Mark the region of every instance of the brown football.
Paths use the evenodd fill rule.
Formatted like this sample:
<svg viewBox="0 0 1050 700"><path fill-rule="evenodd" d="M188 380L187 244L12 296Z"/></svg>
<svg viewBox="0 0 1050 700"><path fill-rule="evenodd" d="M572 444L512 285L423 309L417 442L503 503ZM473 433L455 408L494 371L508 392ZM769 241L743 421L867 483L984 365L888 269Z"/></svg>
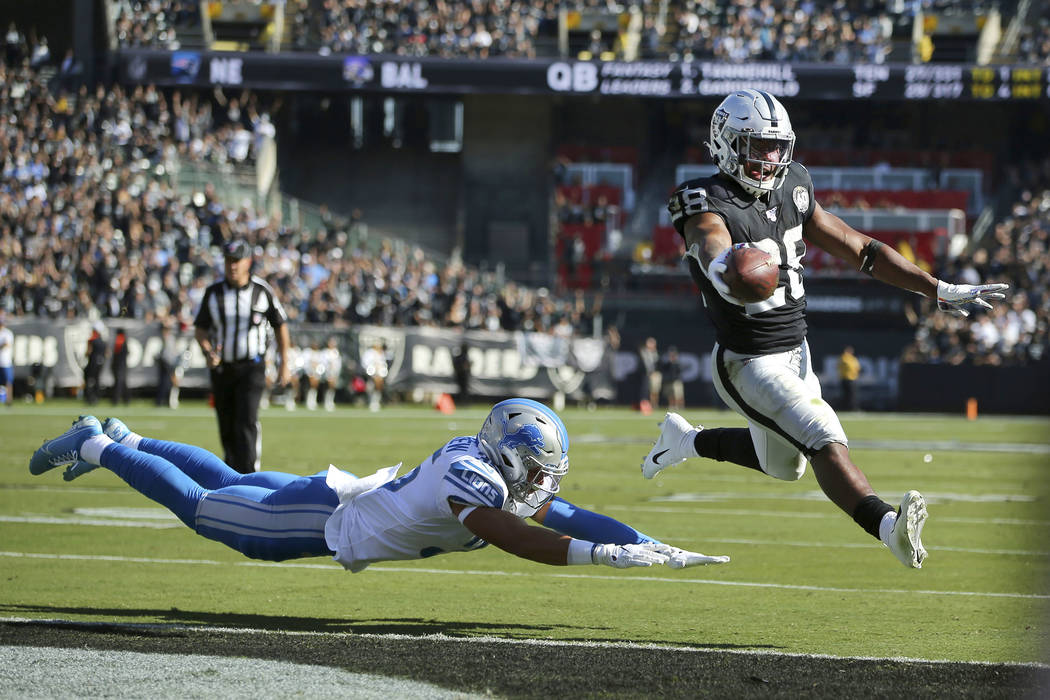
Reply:
<svg viewBox="0 0 1050 700"><path fill-rule="evenodd" d="M727 269L723 274L723 278L734 297L746 303L753 303L766 300L773 294L779 283L779 267L768 253L758 248L747 247L734 249L727 260Z"/></svg>

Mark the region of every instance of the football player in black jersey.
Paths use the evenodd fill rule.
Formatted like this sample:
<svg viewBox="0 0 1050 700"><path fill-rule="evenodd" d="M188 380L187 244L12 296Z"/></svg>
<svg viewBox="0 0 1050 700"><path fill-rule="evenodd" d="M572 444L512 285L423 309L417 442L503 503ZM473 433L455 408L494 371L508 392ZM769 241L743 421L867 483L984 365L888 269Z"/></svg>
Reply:
<svg viewBox="0 0 1050 700"><path fill-rule="evenodd" d="M641 466L646 479L693 456L737 463L787 481L802 477L808 459L824 493L870 534L884 542L904 565L920 569L926 554L920 538L927 507L918 491L908 491L898 510L879 498L849 455L847 438L835 411L823 400L806 341L805 299L801 261L808 241L876 279L938 300L940 308L965 314L964 305L971 303L990 308L989 300L1004 298L1005 284L955 285L940 281L918 268L892 249L846 225L814 201L812 181L805 167L791 160L795 139L786 110L778 100L764 91L748 89L729 94L712 116L708 147L719 172L714 176L685 182L676 189L668 205L676 231L685 239L689 268L716 330L712 375L716 390L727 405L747 419L749 428L695 428L675 412L666 415L659 438ZM750 304L734 298L722 277L732 248L751 245L766 251L780 266L779 284L771 298Z"/></svg>

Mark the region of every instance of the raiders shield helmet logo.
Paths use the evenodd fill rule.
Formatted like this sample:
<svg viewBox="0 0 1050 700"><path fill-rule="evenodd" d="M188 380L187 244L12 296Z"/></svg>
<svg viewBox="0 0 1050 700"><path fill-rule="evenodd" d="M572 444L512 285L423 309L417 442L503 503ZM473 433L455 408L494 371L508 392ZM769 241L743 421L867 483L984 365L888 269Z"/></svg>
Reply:
<svg viewBox="0 0 1050 700"><path fill-rule="evenodd" d="M793 191L792 196L794 202L799 212L804 213L809 209L810 201L809 195L807 189L803 186L796 186Z"/></svg>
<svg viewBox="0 0 1050 700"><path fill-rule="evenodd" d="M766 217L770 222L775 223L777 220L777 216L779 207L772 207L765 212Z"/></svg>

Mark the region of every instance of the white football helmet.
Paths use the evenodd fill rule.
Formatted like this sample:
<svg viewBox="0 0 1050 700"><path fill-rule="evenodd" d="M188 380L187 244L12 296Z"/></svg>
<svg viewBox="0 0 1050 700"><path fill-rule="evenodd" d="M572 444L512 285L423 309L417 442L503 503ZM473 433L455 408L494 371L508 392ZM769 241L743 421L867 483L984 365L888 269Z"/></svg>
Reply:
<svg viewBox="0 0 1050 700"><path fill-rule="evenodd" d="M709 149L713 161L721 171L739 183L748 192L757 197L781 187L791 162L795 138L787 111L779 101L767 92L753 89L744 89L731 94L722 101L711 119Z"/></svg>
<svg viewBox="0 0 1050 700"><path fill-rule="evenodd" d="M568 472L568 435L563 422L553 411L538 402L522 398L514 398L500 402L493 407L478 434L479 443L488 460L501 472L513 499L531 508L540 508L559 491L561 478Z"/></svg>

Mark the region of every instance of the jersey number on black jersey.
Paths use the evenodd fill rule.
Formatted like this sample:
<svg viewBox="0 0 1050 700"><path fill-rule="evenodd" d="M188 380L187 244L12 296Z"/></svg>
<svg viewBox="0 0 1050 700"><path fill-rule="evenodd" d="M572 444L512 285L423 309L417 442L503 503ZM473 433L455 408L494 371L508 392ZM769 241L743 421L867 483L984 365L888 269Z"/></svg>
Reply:
<svg viewBox="0 0 1050 700"><path fill-rule="evenodd" d="M752 315L779 307L787 303L786 294L797 302L804 297L804 288L801 274L801 260L805 250L804 243L800 246L803 234L802 224L785 230L782 244L771 238L760 239L750 244L769 254L781 269L787 267L787 282L786 287L782 280L771 297L761 302L749 303L744 307L747 314ZM803 253L797 253L800 247Z"/></svg>

